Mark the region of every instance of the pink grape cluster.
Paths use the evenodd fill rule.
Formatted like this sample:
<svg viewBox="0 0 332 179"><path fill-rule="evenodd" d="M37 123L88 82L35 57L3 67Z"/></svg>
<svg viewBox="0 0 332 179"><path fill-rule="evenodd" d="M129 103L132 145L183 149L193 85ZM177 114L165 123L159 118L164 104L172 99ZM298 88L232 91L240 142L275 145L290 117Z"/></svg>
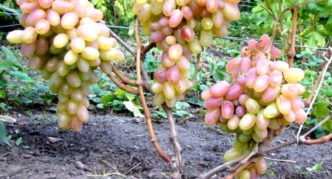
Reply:
<svg viewBox="0 0 332 179"><path fill-rule="evenodd" d="M258 42L254 40L249 40L248 45L242 49L241 56L233 59L227 64L226 69L232 79L232 85L225 81L217 82L208 89L202 92L201 96L208 111L204 119L208 125L219 124L224 131L236 134L237 138L233 145L233 148L226 152L224 156L225 161L229 161L237 158L249 152L256 145L282 132L284 127L294 122L301 123L305 122L307 117L304 108L304 104L299 96L305 92L305 87L298 82L304 78L304 71L298 68L290 68L286 62L280 61L272 61L269 59L276 59L281 57L281 53L279 49L275 47L270 48L271 41L268 35L263 35ZM260 159L255 170L257 174L263 174L267 168L264 159ZM250 176L252 166L240 174L246 176Z"/></svg>
<svg viewBox="0 0 332 179"><path fill-rule="evenodd" d="M102 21L103 15L101 11L94 8L92 4L87 0L16 0L23 13L20 19L20 24L26 29L22 30L14 30L7 35L7 40L12 43L21 44L21 51L24 56L29 58L29 67L33 70L41 70L44 78L50 80L50 88L53 92L57 93L59 102L57 106L58 126L63 129L67 129L71 128L75 131L80 131L82 127L82 122L87 122L89 118L89 114L87 108L89 104L87 97L89 93L89 85L96 83L97 79L94 69L100 66L104 72L110 73L110 61L122 61L124 58L124 54L116 48L116 40L110 37L109 29Z"/></svg>
<svg viewBox="0 0 332 179"><path fill-rule="evenodd" d="M237 6L240 0L150 0L137 0L133 9L141 23L144 35L149 35L152 42L157 44L157 47L163 51L162 60L162 66L155 72L154 76L157 81L152 88L155 95L153 101L155 105L160 105L164 103L169 107L174 107L177 101L182 99L185 91L191 88L192 84L189 80L190 76L190 59L192 54L199 54L202 50L202 48L211 45L213 35L219 37L223 37L227 35L227 29L230 25L230 20L238 20L240 17L240 12Z"/></svg>

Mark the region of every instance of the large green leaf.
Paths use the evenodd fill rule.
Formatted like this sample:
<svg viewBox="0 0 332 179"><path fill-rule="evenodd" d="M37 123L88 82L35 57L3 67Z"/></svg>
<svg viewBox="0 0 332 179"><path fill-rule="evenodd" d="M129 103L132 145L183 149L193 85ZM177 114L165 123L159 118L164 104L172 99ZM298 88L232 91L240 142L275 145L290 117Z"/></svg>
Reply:
<svg viewBox="0 0 332 179"><path fill-rule="evenodd" d="M313 112L312 112L315 116L318 122L323 120L330 114L329 105L326 101L320 100L320 101L314 104L313 107ZM332 120L330 120L322 126L325 130L332 131Z"/></svg>

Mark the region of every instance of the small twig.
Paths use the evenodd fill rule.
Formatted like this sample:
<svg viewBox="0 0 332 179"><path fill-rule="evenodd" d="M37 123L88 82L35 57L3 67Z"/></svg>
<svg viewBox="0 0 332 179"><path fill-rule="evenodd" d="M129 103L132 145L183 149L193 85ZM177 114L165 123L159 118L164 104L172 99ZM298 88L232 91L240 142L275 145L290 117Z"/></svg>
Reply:
<svg viewBox="0 0 332 179"><path fill-rule="evenodd" d="M143 55L144 55L149 52L152 48L156 47L156 44L154 43L150 43L150 44L146 46L143 50Z"/></svg>
<svg viewBox="0 0 332 179"><path fill-rule="evenodd" d="M173 117L172 111L164 104L162 106L165 111L166 112L169 123L170 129L170 138L173 145L173 149L175 154L175 160L174 162L175 166L173 166L174 172L172 176L172 178L177 179L181 178L181 153L182 149L178 140L177 132L174 118Z"/></svg>
<svg viewBox="0 0 332 179"><path fill-rule="evenodd" d="M212 177L213 175L222 171L238 163L247 157L249 154L242 156L238 158L222 164L223 165L220 165L205 173L202 174L197 178L202 179L208 179Z"/></svg>
<svg viewBox="0 0 332 179"><path fill-rule="evenodd" d="M4 154L0 156L0 158L2 158L10 154L8 153L10 152L8 152L4 153Z"/></svg>
<svg viewBox="0 0 332 179"><path fill-rule="evenodd" d="M154 132L152 124L151 115L149 109L145 100L143 88L142 84L141 71L141 49L142 47L141 42L139 37L138 24L138 19L136 19L135 26L136 24L135 31L135 32L137 47L136 61L137 79L138 87L140 99L143 107L145 116L147 123L148 128L151 140L152 143L161 158L165 160L168 164L170 161L170 160L168 156L164 153L160 147Z"/></svg>
<svg viewBox="0 0 332 179"><path fill-rule="evenodd" d="M332 117L332 112L330 115L326 116L324 120L320 121L316 126L310 129L310 130L300 137L301 142L302 141L305 141L305 137L306 137L313 132L319 127L323 125L325 123Z"/></svg>
<svg viewBox="0 0 332 179"><path fill-rule="evenodd" d="M278 22L280 21L275 21L273 27L273 31L271 39L271 42L268 49L268 52L270 52L272 48L276 35L278 28Z"/></svg>
<svg viewBox="0 0 332 179"><path fill-rule="evenodd" d="M112 67L112 72L114 72L125 84L129 84L133 86L138 86L136 82L131 80L127 77L124 75L118 70L113 66Z"/></svg>
<svg viewBox="0 0 332 179"><path fill-rule="evenodd" d="M279 159L275 159L267 157L264 157L265 159L273 161L282 162L293 163L297 163L297 161L291 160Z"/></svg>
<svg viewBox="0 0 332 179"><path fill-rule="evenodd" d="M123 90L125 90L127 92L137 95L140 93L136 90L126 86L126 85L122 83L110 73L108 74L107 74L112 81L120 88Z"/></svg>
<svg viewBox="0 0 332 179"><path fill-rule="evenodd" d="M332 139L332 134L328 134L330 135L327 135L318 139L308 139L303 142L308 145L317 144L321 144L326 143Z"/></svg>
<svg viewBox="0 0 332 179"><path fill-rule="evenodd" d="M292 24L290 40L290 46L289 51L287 55L290 68L291 66L292 68L293 64L294 58L296 54L295 45L296 32L298 13L298 7L299 6L295 5L292 10Z"/></svg>
<svg viewBox="0 0 332 179"><path fill-rule="evenodd" d="M273 12L269 11L271 10L262 5L259 6L262 8L272 16L273 19L274 17L274 16Z"/></svg>
<svg viewBox="0 0 332 179"><path fill-rule="evenodd" d="M248 166L252 163L252 160L250 160L246 162L239 167L232 173L224 177L223 179L233 179L236 175L242 171Z"/></svg>
<svg viewBox="0 0 332 179"><path fill-rule="evenodd" d="M137 164L125 172L124 175L126 175L131 171L140 165L142 163L139 163Z"/></svg>
<svg viewBox="0 0 332 179"><path fill-rule="evenodd" d="M143 63L142 61L141 64L141 68L144 78L144 82L143 84L146 90L149 90L147 91L152 92L151 85L151 80Z"/></svg>
<svg viewBox="0 0 332 179"><path fill-rule="evenodd" d="M110 33L112 37L116 39L123 47L135 57L136 57L136 53L134 49L133 51L133 48L129 46L130 45L125 42L116 34L110 29Z"/></svg>
<svg viewBox="0 0 332 179"><path fill-rule="evenodd" d="M195 66L195 70L193 75L192 82L194 85L196 82L197 77L199 70L200 72L201 66L201 62L200 64L201 58L201 54L200 52L197 56L197 60Z"/></svg>
<svg viewBox="0 0 332 179"><path fill-rule="evenodd" d="M316 89L315 94L307 111L306 115L310 114L311 110L316 99L322 86L324 80L325 74L328 68L332 61L332 56L330 53L330 57L328 60L326 56L327 53L322 54L327 61L326 66L327 67L323 69L321 73L322 77L319 83L317 90ZM296 139L297 139L297 142L299 142L300 133L301 133L303 126L303 125L302 123L298 131ZM331 54L332 52L332 48L330 47L329 48Z"/></svg>

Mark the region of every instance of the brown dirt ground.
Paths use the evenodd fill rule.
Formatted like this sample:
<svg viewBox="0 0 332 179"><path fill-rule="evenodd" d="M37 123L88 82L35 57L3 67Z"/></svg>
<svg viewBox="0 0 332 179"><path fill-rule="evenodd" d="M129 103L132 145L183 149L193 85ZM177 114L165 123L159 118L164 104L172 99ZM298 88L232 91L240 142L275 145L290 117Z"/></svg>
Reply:
<svg viewBox="0 0 332 179"><path fill-rule="evenodd" d="M7 126L8 132L16 139L21 136L23 140L21 145L9 148L0 145L0 178L94 178L151 178L155 179L166 178L170 175L170 169L157 155L150 142L145 122L131 117L111 115L92 115L89 123L85 124L81 133L75 133L71 131L60 131L54 123L45 122L55 118L54 113L46 112L41 110L29 115L15 114L19 122ZM189 120L177 126L180 143L183 148L183 166L182 173L184 178L195 178L203 172L223 163L223 153L231 147L233 136L221 132L217 129L206 126L201 121ZM265 176L260 178L301 178L328 179L332 178L332 141L326 144L307 146L298 146L294 145L269 154L269 158L293 160L297 163L270 161L272 165ZM163 149L168 155L172 154L172 149L169 140L169 131L168 124L166 121L159 124L154 124L156 134ZM289 128L283 136L276 138L277 143L293 137L295 129ZM311 172L307 170L322 161L323 169ZM61 140L56 142L50 141L49 136Z"/></svg>

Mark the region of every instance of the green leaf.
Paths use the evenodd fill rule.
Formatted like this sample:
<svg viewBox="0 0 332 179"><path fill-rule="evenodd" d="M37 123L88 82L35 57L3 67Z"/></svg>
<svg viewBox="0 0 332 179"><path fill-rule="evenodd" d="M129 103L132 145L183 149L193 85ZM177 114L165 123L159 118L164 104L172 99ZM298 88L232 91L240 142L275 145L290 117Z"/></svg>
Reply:
<svg viewBox="0 0 332 179"><path fill-rule="evenodd" d="M90 93L98 96L104 96L104 93L101 89L97 84L95 84L89 87L90 89Z"/></svg>
<svg viewBox="0 0 332 179"><path fill-rule="evenodd" d="M184 102L178 101L176 104L176 108L178 109L179 108L186 107L190 107L190 104L186 102Z"/></svg>
<svg viewBox="0 0 332 179"><path fill-rule="evenodd" d="M30 79L29 75L23 72L19 71L10 71L9 74L14 77L23 82L24 82L28 83L33 82L31 78Z"/></svg>
<svg viewBox="0 0 332 179"><path fill-rule="evenodd" d="M6 128L3 122L0 121L0 139L2 140L6 138L7 137L7 133Z"/></svg>
<svg viewBox="0 0 332 179"><path fill-rule="evenodd" d="M14 65L16 64L11 61L5 60L7 61L0 61L0 73L4 72L3 71L8 69L14 66L16 66Z"/></svg>
<svg viewBox="0 0 332 179"><path fill-rule="evenodd" d="M120 96L124 96L127 92L119 88L118 88L115 94L115 95Z"/></svg>
<svg viewBox="0 0 332 179"><path fill-rule="evenodd" d="M116 99L116 95L112 94L107 94L103 96L100 100L100 102L106 104L106 105L115 99Z"/></svg>
<svg viewBox="0 0 332 179"><path fill-rule="evenodd" d="M125 95L127 98L127 99L131 101L135 99L136 97L136 95L130 93L126 93Z"/></svg>
<svg viewBox="0 0 332 179"><path fill-rule="evenodd" d="M157 115L162 117L163 118L167 119L167 115L166 112L162 111L156 111L153 113L157 114Z"/></svg>
<svg viewBox="0 0 332 179"><path fill-rule="evenodd" d="M5 97L5 91L4 90L0 90L0 99L4 99Z"/></svg>
<svg viewBox="0 0 332 179"><path fill-rule="evenodd" d="M204 106L204 102L198 97L196 96L191 97L188 101L188 103L200 106Z"/></svg>
<svg viewBox="0 0 332 179"><path fill-rule="evenodd" d="M186 111L182 110L178 110L175 112L175 116L176 115L180 117L184 117L189 115L190 114Z"/></svg>
<svg viewBox="0 0 332 179"><path fill-rule="evenodd" d="M2 51L3 51L6 56L7 60L14 62L18 61L17 60L15 56L11 50L4 46L1 46Z"/></svg>
<svg viewBox="0 0 332 179"><path fill-rule="evenodd" d="M315 116L318 122L322 121L323 120L330 114L329 105L326 101L321 100L313 105L313 112L312 112ZM323 127L323 128L328 131L332 131L332 120L330 120L321 126Z"/></svg>
<svg viewBox="0 0 332 179"><path fill-rule="evenodd" d="M15 141L15 145L19 146L22 142L22 137L20 137Z"/></svg>
<svg viewBox="0 0 332 179"><path fill-rule="evenodd" d="M160 60L155 59L152 55L153 54L149 53L146 56L146 58L144 62L144 66L145 66L147 72L150 73L151 73L157 70L159 65L160 65Z"/></svg>
<svg viewBox="0 0 332 179"><path fill-rule="evenodd" d="M104 104L103 103L99 103L95 106L99 109L104 109Z"/></svg>
<svg viewBox="0 0 332 179"><path fill-rule="evenodd" d="M127 101L123 102L123 103L127 109L133 113L135 117L144 117L144 116L140 111L138 107L131 101Z"/></svg>

